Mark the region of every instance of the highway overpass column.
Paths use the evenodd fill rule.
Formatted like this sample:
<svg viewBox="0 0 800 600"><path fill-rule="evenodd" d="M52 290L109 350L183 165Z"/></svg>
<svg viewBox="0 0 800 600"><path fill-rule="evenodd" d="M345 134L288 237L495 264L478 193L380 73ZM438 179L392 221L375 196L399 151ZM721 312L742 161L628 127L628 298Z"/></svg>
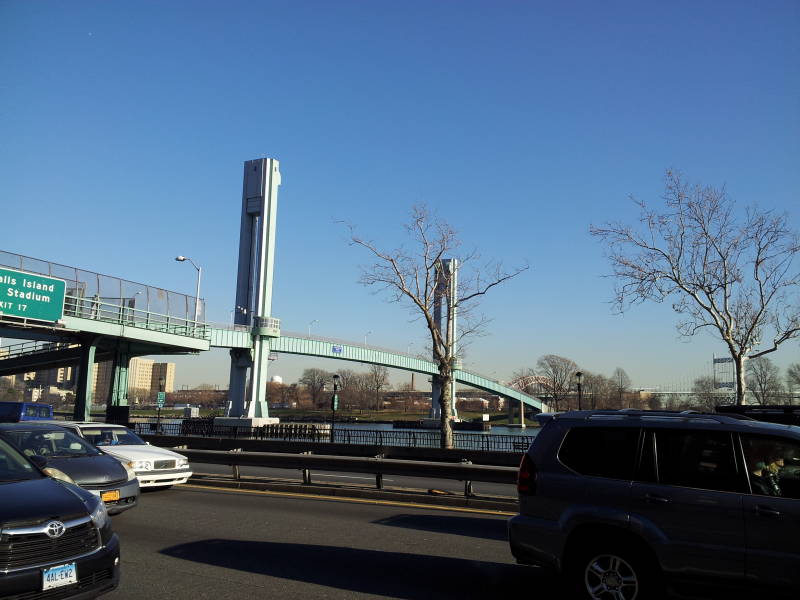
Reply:
<svg viewBox="0 0 800 600"><path fill-rule="evenodd" d="M98 338L84 340L81 345L81 351L74 411L73 416L74 420L83 421L90 420L93 393L95 353L96 353Z"/></svg>
<svg viewBox="0 0 800 600"><path fill-rule="evenodd" d="M128 406L128 380L130 360L131 356L127 344L118 344L114 354L112 376L111 384L107 401L107 407L116 406Z"/></svg>

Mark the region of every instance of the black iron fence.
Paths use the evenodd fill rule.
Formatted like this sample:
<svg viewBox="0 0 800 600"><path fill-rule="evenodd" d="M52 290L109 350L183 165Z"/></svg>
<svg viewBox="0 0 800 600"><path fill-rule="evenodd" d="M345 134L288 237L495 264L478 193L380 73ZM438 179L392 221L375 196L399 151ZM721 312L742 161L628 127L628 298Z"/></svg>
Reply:
<svg viewBox="0 0 800 600"><path fill-rule="evenodd" d="M423 448L438 448L442 445L439 430L388 430L333 427L329 424L299 423L280 423L255 427L217 425L211 419L174 419L136 418L128 425L140 434L158 434L174 436L192 436L254 440L265 440L311 442L326 442L341 444ZM498 435L455 431L454 444L457 449L521 453L527 449L533 438L527 435Z"/></svg>

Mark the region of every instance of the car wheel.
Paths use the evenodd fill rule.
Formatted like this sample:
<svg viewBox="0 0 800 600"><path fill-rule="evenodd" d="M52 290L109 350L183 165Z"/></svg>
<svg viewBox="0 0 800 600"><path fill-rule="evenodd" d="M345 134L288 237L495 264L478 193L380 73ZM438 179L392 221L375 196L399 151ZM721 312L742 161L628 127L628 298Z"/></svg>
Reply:
<svg viewBox="0 0 800 600"><path fill-rule="evenodd" d="M576 598L595 600L649 600L660 597L662 591L657 570L642 552L626 545L592 545L578 552L573 558L567 571L568 582L574 591Z"/></svg>

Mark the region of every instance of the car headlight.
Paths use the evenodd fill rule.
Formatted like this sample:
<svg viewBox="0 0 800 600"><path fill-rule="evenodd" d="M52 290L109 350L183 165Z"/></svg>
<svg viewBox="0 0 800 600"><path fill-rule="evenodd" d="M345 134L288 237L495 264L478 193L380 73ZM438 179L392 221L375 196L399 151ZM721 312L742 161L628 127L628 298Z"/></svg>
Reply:
<svg viewBox="0 0 800 600"><path fill-rule="evenodd" d="M42 471L50 477L73 484L75 484L74 480L68 475L62 471L58 469L51 467L45 467Z"/></svg>
<svg viewBox="0 0 800 600"><path fill-rule="evenodd" d="M90 511L90 517L98 529L102 529L107 524L109 519L106 507L103 501L98 498L93 498L86 504ZM95 504L94 508L90 505L93 501Z"/></svg>
<svg viewBox="0 0 800 600"><path fill-rule="evenodd" d="M126 464L136 471L148 471L152 470L153 466L151 462L146 460L142 461L132 461Z"/></svg>
<svg viewBox="0 0 800 600"><path fill-rule="evenodd" d="M130 481L136 478L136 474L130 463L122 463L122 464L126 471L128 479L128 481Z"/></svg>
<svg viewBox="0 0 800 600"><path fill-rule="evenodd" d="M178 459L177 458L176 466L179 468L187 467L189 464L188 458L182 457Z"/></svg>

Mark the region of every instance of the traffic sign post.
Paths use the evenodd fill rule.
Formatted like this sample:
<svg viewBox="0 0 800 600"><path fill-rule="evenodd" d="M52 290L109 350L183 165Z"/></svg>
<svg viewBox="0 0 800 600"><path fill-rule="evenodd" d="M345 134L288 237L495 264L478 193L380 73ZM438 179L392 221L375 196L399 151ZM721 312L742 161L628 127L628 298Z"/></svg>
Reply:
<svg viewBox="0 0 800 600"><path fill-rule="evenodd" d="M160 416L160 412L164 405L166 393L164 392L158 392L156 400L157 410L157 425L156 430L158 434L162 433L160 423L161 418Z"/></svg>
<svg viewBox="0 0 800 600"><path fill-rule="evenodd" d="M0 268L0 317L8 316L34 320L55 322L62 318L64 309L66 282L60 279L28 273L6 268Z"/></svg>

